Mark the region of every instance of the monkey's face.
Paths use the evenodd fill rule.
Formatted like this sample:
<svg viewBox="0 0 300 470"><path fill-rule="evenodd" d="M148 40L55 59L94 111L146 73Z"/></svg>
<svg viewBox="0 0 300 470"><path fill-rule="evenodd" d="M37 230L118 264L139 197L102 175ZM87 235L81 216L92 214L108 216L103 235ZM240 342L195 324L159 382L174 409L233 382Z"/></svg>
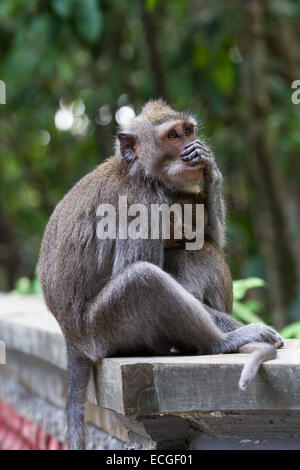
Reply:
<svg viewBox="0 0 300 470"><path fill-rule="evenodd" d="M120 145L120 153L130 165L132 173L137 169L142 169L147 176L160 181L171 189L183 191L193 189L198 183L201 177L203 167L201 163L191 165L189 161L185 160L181 155L186 149L195 139L195 133L196 123L192 118L186 117L182 119L169 120L161 124L153 124L140 117L136 117L131 126L123 133L119 133L118 137Z"/></svg>
<svg viewBox="0 0 300 470"><path fill-rule="evenodd" d="M182 159L181 155L192 143L195 139L195 130L196 124L194 120L190 119L170 121L157 127L156 139L158 152L155 160L155 173L160 172L160 177L168 186L172 185L174 188L183 190L197 183L201 177L202 171L202 167L201 163L191 166L189 162Z"/></svg>

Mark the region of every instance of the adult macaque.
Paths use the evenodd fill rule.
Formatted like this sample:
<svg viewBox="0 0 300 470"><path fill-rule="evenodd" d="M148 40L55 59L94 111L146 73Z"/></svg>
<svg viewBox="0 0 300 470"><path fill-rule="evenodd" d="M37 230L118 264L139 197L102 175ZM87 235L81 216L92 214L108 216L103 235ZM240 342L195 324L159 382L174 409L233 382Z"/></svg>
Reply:
<svg viewBox="0 0 300 470"><path fill-rule="evenodd" d="M188 114L177 112L162 101L148 101L140 114L117 136L115 154L78 182L57 206L45 231L40 254L40 276L46 303L59 322L66 340L68 359L67 405L69 449L84 449L84 405L91 366L105 357L115 355L149 354L156 355L169 354L172 347L182 354L210 354L236 352L249 343L264 342L268 350L274 351L284 343L276 330L262 324L241 325L230 316L232 305L232 281L222 250L224 243L225 209L221 190L222 178L212 153L200 140L195 140L196 120ZM163 238L153 239L98 239L96 233L97 218L96 213L99 204L111 204L117 208L119 195L127 196L128 204L141 203L150 208L151 204L195 202L199 194L199 181L203 175L206 213L205 240L202 249L189 251L172 243L166 247ZM245 371L241 388L245 387L254 374L260 362L270 357L261 352Z"/></svg>

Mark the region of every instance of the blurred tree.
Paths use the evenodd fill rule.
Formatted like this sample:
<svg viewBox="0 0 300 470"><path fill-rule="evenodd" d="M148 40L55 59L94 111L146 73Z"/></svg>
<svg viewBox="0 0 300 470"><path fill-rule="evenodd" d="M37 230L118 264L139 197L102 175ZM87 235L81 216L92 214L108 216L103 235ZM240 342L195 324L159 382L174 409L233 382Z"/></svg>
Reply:
<svg viewBox="0 0 300 470"><path fill-rule="evenodd" d="M267 277L271 286L270 293L270 306L274 316L274 323L278 328L282 328L286 321L286 309L296 295L297 272L288 238L288 231L287 222L284 215L284 193L277 161L275 155L274 145L270 137L268 117L270 110L266 76L265 38L263 24L265 12L263 3L258 0L250 0L241 3L243 18L243 32L241 36L242 48L245 58L242 74L242 85L244 90L245 104L244 108L245 120L245 150L247 165L252 186L252 190L250 203L254 229L260 242L261 250L264 258Z"/></svg>
<svg viewBox="0 0 300 470"><path fill-rule="evenodd" d="M251 289L249 296L260 300L265 305L261 313L267 321L275 321L278 327L290 320L299 319L295 286L300 267L300 204L299 183L300 107L291 103L291 82L300 78L299 53L299 2L295 0L249 1L244 2L212 0L133 0L129 6L123 0L48 0L2 0L0 4L0 79L6 82L7 104L0 106L1 131L0 152L0 289L10 289L21 275L33 278L43 229L54 206L77 180L111 154L116 127L121 124L149 98L164 96L176 107L191 110L203 121L205 132L204 138L212 145L225 175L225 190L229 214L228 237L228 257L234 277L260 276L268 281L268 289Z"/></svg>

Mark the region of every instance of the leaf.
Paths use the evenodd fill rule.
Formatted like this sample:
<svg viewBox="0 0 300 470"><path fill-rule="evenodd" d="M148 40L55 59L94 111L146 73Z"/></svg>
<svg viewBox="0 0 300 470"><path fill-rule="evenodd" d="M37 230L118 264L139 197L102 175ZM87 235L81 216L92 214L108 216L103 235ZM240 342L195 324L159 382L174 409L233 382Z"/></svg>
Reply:
<svg viewBox="0 0 300 470"><path fill-rule="evenodd" d="M25 277L21 277L16 283L15 287L14 292L20 294L30 294L31 292L31 283L29 278Z"/></svg>
<svg viewBox="0 0 300 470"><path fill-rule="evenodd" d="M155 7L158 2L158 0L146 0L146 9L151 12L153 11Z"/></svg>
<svg viewBox="0 0 300 470"><path fill-rule="evenodd" d="M40 283L38 279L36 278L32 281L31 286L31 293L34 294L41 294L42 292L41 284Z"/></svg>
<svg viewBox="0 0 300 470"><path fill-rule="evenodd" d="M259 322L264 324L264 321L243 304L239 301L235 300L233 304L233 315L237 320L241 321L246 324L255 323Z"/></svg>
<svg viewBox="0 0 300 470"><path fill-rule="evenodd" d="M235 83L235 67L232 63L228 58L220 58L217 67L214 67L211 71L211 76L213 81L220 91L225 94L230 92L233 88Z"/></svg>
<svg viewBox="0 0 300 470"><path fill-rule="evenodd" d="M196 68L201 69L205 69L207 66L209 62L209 52L207 48L199 44L194 45L193 56L193 62Z"/></svg>
<svg viewBox="0 0 300 470"><path fill-rule="evenodd" d="M233 281L233 296L235 300L241 300L249 289L259 287L264 287L267 283L262 279L255 277L250 277L250 278Z"/></svg>
<svg viewBox="0 0 300 470"><path fill-rule="evenodd" d="M300 321L296 322L295 322L283 328L280 333L285 339L292 338L300 339Z"/></svg>
<svg viewBox="0 0 300 470"><path fill-rule="evenodd" d="M257 300L252 300L252 299L250 300L245 300L243 303L243 305L247 307L250 311L254 313L258 313L262 308L262 304L261 302Z"/></svg>
<svg viewBox="0 0 300 470"><path fill-rule="evenodd" d="M72 0L52 0L51 4L53 9L58 16L62 18L68 18L70 15L72 8Z"/></svg>
<svg viewBox="0 0 300 470"><path fill-rule="evenodd" d="M103 26L103 20L102 13L99 7L97 0L75 0L76 11L75 20L76 28L80 36L86 41L91 43L96 41L100 36Z"/></svg>

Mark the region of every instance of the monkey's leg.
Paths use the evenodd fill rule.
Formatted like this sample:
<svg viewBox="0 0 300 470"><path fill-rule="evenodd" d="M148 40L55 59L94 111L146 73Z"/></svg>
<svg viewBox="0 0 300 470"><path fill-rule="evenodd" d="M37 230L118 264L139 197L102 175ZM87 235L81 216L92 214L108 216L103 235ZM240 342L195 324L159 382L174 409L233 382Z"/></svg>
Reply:
<svg viewBox="0 0 300 470"><path fill-rule="evenodd" d="M200 251L193 251L178 249L166 250L164 269L174 277L181 285L201 302L207 306L207 310L219 328L223 331L230 331L243 325L237 322L229 315L232 310L232 287L231 274L222 254L213 244L206 242Z"/></svg>
<svg viewBox="0 0 300 470"><path fill-rule="evenodd" d="M181 285L201 302L213 321L221 331L226 333L234 330L238 330L238 334L242 333L243 324L236 320L230 315L232 307L232 285L230 272L222 254L213 244L205 243L202 249L198 251L190 251L179 249L175 249L171 251L166 250L165 259L165 266L166 271L176 278ZM282 338L273 330L278 339L277 344L283 344Z"/></svg>
<svg viewBox="0 0 300 470"><path fill-rule="evenodd" d="M93 339L95 344L101 340L106 346L108 355L126 352L147 351L155 354L161 350L162 346L166 345L170 348L179 340L187 345L191 345L201 352L209 352L213 349L221 349L225 336L214 324L209 315L198 300L190 294L170 276L157 266L147 262L135 262L116 274L95 299L88 312L90 324L89 330L95 332Z"/></svg>
<svg viewBox="0 0 300 470"><path fill-rule="evenodd" d="M232 331L233 330L239 328L243 326L243 323L242 323L235 319L230 315L226 313L220 312L214 309L207 305L205 305L205 307L208 312L216 325L224 332Z"/></svg>
<svg viewBox="0 0 300 470"><path fill-rule="evenodd" d="M91 362L97 362L106 356L147 350L153 354L159 354L163 348L170 348L178 344L183 347L184 352L195 351L199 354L207 354L235 352L246 343L257 341L264 341L274 344L278 338L277 332L261 324L248 325L226 333L221 331L215 324L202 303L191 294L171 276L155 265L147 262L135 262L120 271L91 302L85 311L86 327L81 331L77 346L84 349L84 355L88 356L89 360L68 347L68 407L69 445L71 449L80 449L84 447L84 406Z"/></svg>
<svg viewBox="0 0 300 470"><path fill-rule="evenodd" d="M85 413L85 408L87 389L92 363L89 359L82 355L67 343L68 370L67 385L67 414L68 436L68 446L69 450L83 450L85 447L85 421L84 417Z"/></svg>
<svg viewBox="0 0 300 470"><path fill-rule="evenodd" d="M225 333L216 326L203 304L192 295L168 274L153 264L145 262L137 262L128 266L116 275L94 300L87 313L90 322L89 331L94 332L92 344L107 347L107 355L115 354L121 351L148 350L154 353L166 344L171 347L178 343L183 344L188 348L195 348L200 354L208 353L236 352L240 346L252 341L265 341L274 344L278 339L278 335L273 329L261 324L255 324L244 326L236 330Z"/></svg>

